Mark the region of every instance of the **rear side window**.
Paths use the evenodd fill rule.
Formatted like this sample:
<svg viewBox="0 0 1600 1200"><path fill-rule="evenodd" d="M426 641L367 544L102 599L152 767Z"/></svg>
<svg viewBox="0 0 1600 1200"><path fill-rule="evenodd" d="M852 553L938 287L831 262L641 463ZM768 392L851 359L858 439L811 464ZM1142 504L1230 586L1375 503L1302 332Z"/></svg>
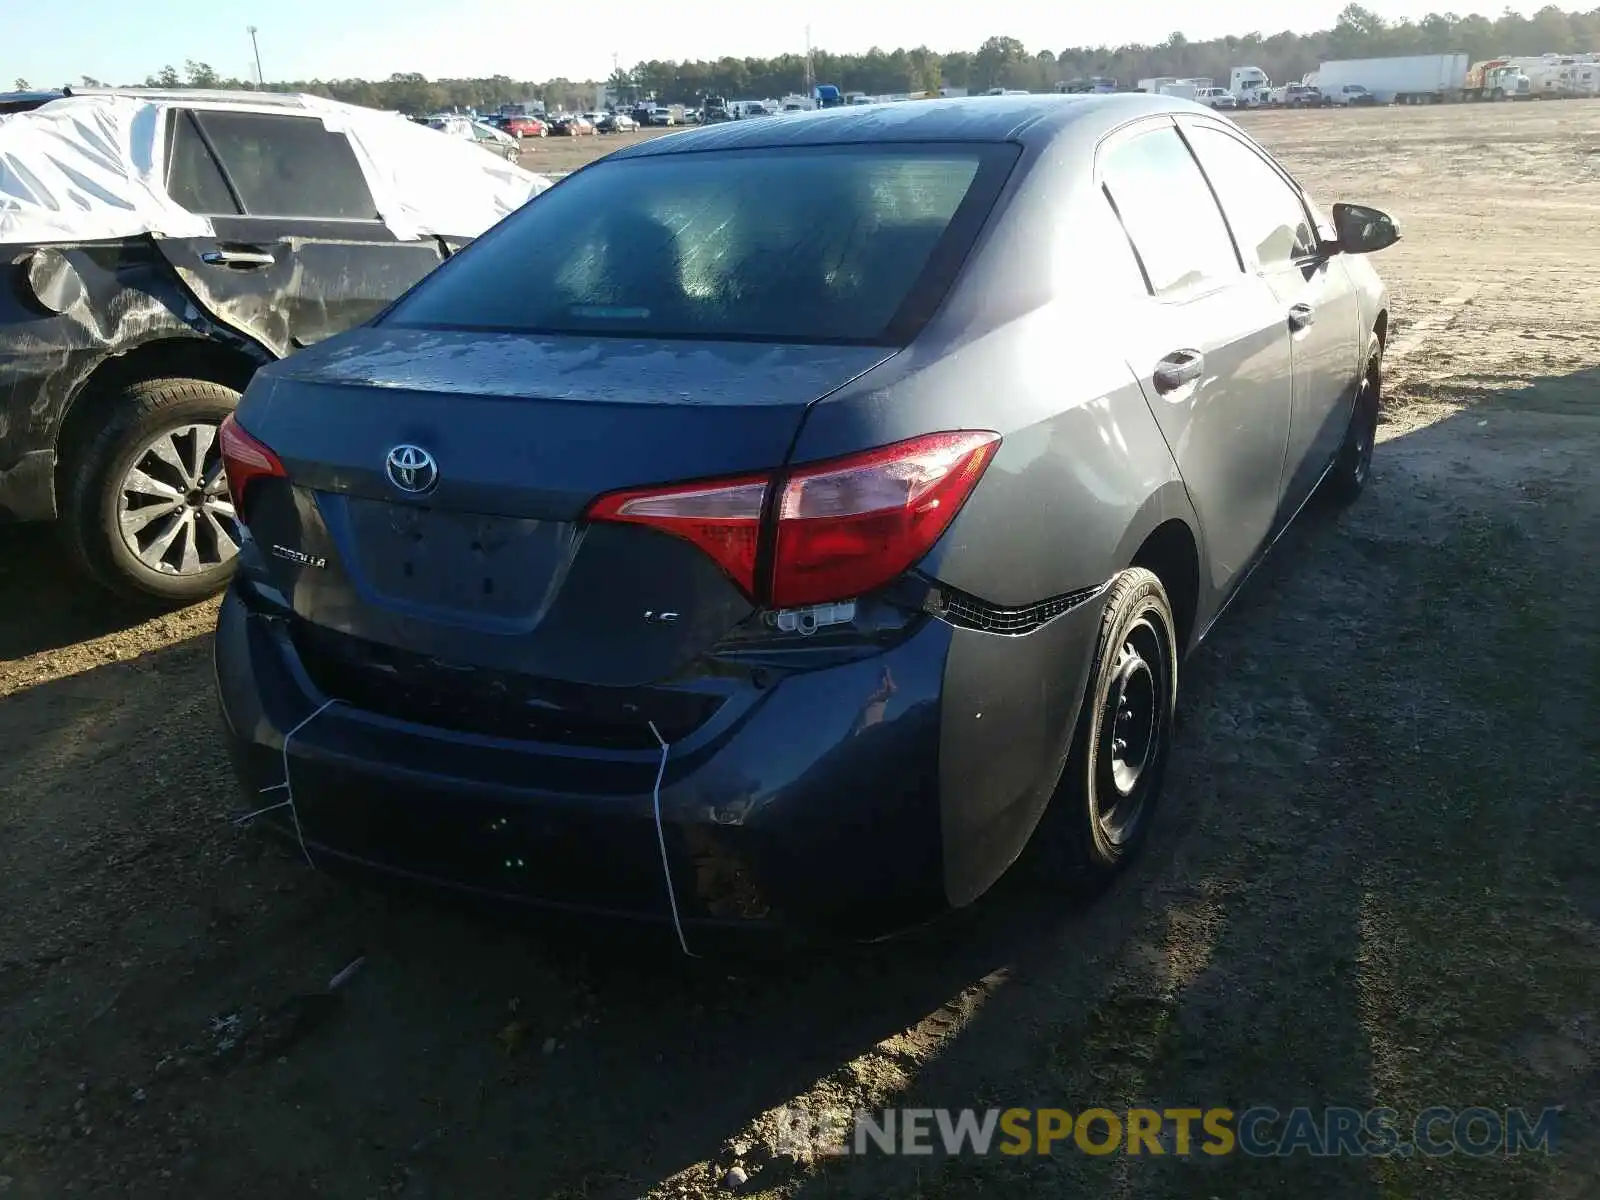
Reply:
<svg viewBox="0 0 1600 1200"><path fill-rule="evenodd" d="M450 262L398 304L389 319L396 324L611 336L868 343L907 341L942 300L1017 155L1010 145L909 146L881 145L689 153L621 160L590 167L542 195Z"/></svg>
<svg viewBox="0 0 1600 1200"><path fill-rule="evenodd" d="M317 118L203 110L194 114L239 194L246 215L294 218L376 220L376 206L346 135L327 130Z"/></svg>
<svg viewBox="0 0 1600 1200"><path fill-rule="evenodd" d="M1164 126L1115 145L1101 160L1102 182L1140 261L1152 295L1164 297L1239 276L1241 268L1229 231L1204 176L1175 127Z"/></svg>
<svg viewBox="0 0 1600 1200"><path fill-rule="evenodd" d="M167 184L169 194L174 201L190 212L201 215L238 215L240 211L213 157L201 137L190 112L172 112L168 133Z"/></svg>
<svg viewBox="0 0 1600 1200"><path fill-rule="evenodd" d="M1199 125L1190 129L1191 143L1217 194L1241 250L1252 264L1271 269L1316 253L1318 241L1299 195L1269 162L1244 142L1221 130Z"/></svg>

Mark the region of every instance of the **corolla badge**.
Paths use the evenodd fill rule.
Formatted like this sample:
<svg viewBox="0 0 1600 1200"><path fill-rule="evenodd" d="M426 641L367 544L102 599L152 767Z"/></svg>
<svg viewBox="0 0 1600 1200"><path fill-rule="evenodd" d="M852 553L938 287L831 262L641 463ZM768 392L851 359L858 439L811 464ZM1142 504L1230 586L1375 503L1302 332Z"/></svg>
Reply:
<svg viewBox="0 0 1600 1200"><path fill-rule="evenodd" d="M431 490L437 483L439 474L437 465L430 453L418 446L410 444L400 444L388 451L385 467L388 479L397 489L410 494L420 494Z"/></svg>

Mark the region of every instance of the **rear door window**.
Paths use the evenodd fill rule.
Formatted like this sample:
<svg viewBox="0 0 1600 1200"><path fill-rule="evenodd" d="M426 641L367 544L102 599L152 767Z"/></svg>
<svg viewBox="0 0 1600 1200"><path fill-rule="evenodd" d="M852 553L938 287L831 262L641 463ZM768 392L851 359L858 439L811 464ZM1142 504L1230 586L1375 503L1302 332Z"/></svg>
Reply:
<svg viewBox="0 0 1600 1200"><path fill-rule="evenodd" d="M189 211L199 215L238 215L240 210L214 158L201 137L192 114L186 111L173 111L169 119L167 150L167 188L172 200Z"/></svg>
<svg viewBox="0 0 1600 1200"><path fill-rule="evenodd" d="M377 220L376 206L347 136L329 130L315 117L200 110L194 114L241 199L246 215L264 217L357 220Z"/></svg>
<svg viewBox="0 0 1600 1200"><path fill-rule="evenodd" d="M917 146L882 145L666 154L598 163L545 193L454 259L401 302L388 317L397 324L613 336L878 343L911 337L943 298L1017 156L1017 147L1004 144Z"/></svg>
<svg viewBox="0 0 1600 1200"><path fill-rule="evenodd" d="M1103 187L1118 215L1138 257L1151 293L1162 298L1218 286L1240 276L1242 269L1222 213L1192 154L1174 126L1164 125L1113 145L1099 160Z"/></svg>

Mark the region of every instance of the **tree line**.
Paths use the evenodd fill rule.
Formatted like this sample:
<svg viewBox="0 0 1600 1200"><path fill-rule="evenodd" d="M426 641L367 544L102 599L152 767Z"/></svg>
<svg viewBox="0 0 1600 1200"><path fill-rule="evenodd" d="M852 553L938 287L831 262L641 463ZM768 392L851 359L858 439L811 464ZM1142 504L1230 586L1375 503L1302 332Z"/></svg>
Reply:
<svg viewBox="0 0 1600 1200"><path fill-rule="evenodd" d="M1141 78L1160 76L1209 76L1225 82L1232 66L1257 65L1276 82L1294 81L1331 59L1464 51L1475 61L1499 56L1600 51L1600 9L1572 13L1551 5L1528 18L1509 11L1497 18L1433 14L1416 21L1391 21L1361 5L1349 4L1331 29L1310 33L1247 34L1194 42L1175 32L1159 44L1031 50L1012 37L992 37L976 50L940 53L923 46L847 54L813 51L813 79L873 95L933 90L943 86L979 91L993 87L1049 92L1057 83L1108 75L1131 87ZM598 82L559 78L540 82L504 77L431 80L418 73L396 73L386 80L343 79L278 81L264 85L267 90L312 93L360 105L419 113L451 108L494 109L505 103L538 100L550 108L585 110L595 105ZM661 103L694 103L711 94L731 99L776 97L802 90L807 75L804 55L794 54L765 59L723 57L713 61L645 61L604 81L622 98L652 98ZM149 86L255 88L254 82L221 77L209 64L190 60L181 71L170 64L142 82ZM85 76L86 86L101 82Z"/></svg>

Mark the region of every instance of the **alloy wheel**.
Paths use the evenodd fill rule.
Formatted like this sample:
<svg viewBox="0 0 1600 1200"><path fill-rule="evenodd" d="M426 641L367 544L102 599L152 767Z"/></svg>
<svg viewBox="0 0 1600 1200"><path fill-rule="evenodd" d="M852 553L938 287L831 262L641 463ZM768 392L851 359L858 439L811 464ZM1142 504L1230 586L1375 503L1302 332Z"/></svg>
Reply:
<svg viewBox="0 0 1600 1200"><path fill-rule="evenodd" d="M118 491L118 526L127 548L144 567L158 574L184 576L199 574L231 561L239 551L239 531L217 442L217 426L206 423L192 423L162 431L144 443L134 455Z"/></svg>

